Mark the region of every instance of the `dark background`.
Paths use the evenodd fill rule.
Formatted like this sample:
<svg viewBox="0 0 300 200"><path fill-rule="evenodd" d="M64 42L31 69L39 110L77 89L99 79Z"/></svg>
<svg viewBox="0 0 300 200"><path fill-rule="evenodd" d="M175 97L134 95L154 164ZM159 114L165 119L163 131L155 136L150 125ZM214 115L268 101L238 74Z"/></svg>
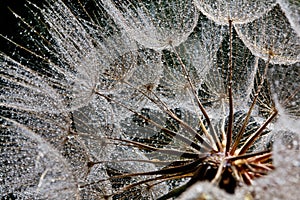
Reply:
<svg viewBox="0 0 300 200"><path fill-rule="evenodd" d="M24 9L25 0L1 0L0 3L0 18L1 34L5 35L7 34L12 35L16 29L16 26L18 21L14 16L9 9L9 8L18 13L22 11L22 9Z"/></svg>
<svg viewBox="0 0 300 200"><path fill-rule="evenodd" d="M0 26L1 28L0 33L5 36L17 36L18 34L18 30L17 32L18 26L18 20L9 9L13 10L15 12L20 14L20 15L24 14L25 5L24 5L26 1L24 0L0 0Z"/></svg>
<svg viewBox="0 0 300 200"><path fill-rule="evenodd" d="M7 37L12 39L17 42L21 41L23 39L20 35L21 29L17 24L21 21L15 17L11 10L23 17L26 18L27 13L27 9L25 5L27 1L25 0L0 0L0 34ZM0 52L6 52L9 48L12 45L6 40L2 38L4 37L0 37ZM44 1L42 0L30 0L30 2L40 5Z"/></svg>

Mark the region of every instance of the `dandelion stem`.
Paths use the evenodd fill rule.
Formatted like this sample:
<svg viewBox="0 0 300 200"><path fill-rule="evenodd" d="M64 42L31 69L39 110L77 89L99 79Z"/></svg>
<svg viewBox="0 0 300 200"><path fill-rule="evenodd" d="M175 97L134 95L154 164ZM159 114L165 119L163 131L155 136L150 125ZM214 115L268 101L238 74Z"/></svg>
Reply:
<svg viewBox="0 0 300 200"><path fill-rule="evenodd" d="M117 101L112 98L97 91L94 93L105 98L125 108L129 111L135 114L139 117L149 122L166 133L167 134L172 137L175 137L185 143L197 150L199 150L203 148L206 150L210 150L213 148L197 133L195 133L195 136L199 135L200 138L197 139L201 139L201 146L198 144L180 134L179 134L168 129L157 123L141 114L125 105ZM197 132L194 130L181 120L176 117L175 119L184 127L189 131ZM173 115L170 116L174 119Z"/></svg>
<svg viewBox="0 0 300 200"><path fill-rule="evenodd" d="M173 47L172 42L170 42L170 44L172 48L175 53L177 58L180 63L184 74L189 84L193 94L197 102L198 106L203 114L213 134L212 134L214 141L211 141L212 144L217 144L217 149L219 152L222 148L221 142L216 134L214 129L212 125L209 117L203 106L200 101L197 95L195 87L192 82L188 72L184 63L183 62L174 46ZM208 133L208 132L204 126L201 126L201 127L204 132L204 133ZM209 139L211 138L209 137L208 137Z"/></svg>
<svg viewBox="0 0 300 200"><path fill-rule="evenodd" d="M229 117L228 128L227 132L226 145L225 153L226 155L229 151L231 143L232 138L233 120L233 114L234 116L233 107L233 103L232 84L233 73L232 56L232 21L233 20L229 19L229 39L230 47L229 64L228 62L229 68L229 76L228 87L229 105Z"/></svg>
<svg viewBox="0 0 300 200"><path fill-rule="evenodd" d="M143 91L131 85L130 83L126 82L124 82L138 91L146 97L160 108L161 110L166 112L170 117L178 122L191 136L195 136L198 141L204 146L206 150L211 150L213 147L205 141L201 135L199 133L186 123L177 117L175 113L162 101L161 100L156 94L151 91L150 92L158 99L156 100L154 99L147 94ZM172 137L176 135L177 136L180 138L181 138L185 137L177 133L175 133ZM165 128L159 125L158 126L163 130L167 130L167 132L171 132ZM195 148L195 146L193 146L194 142L189 143L193 145L190 145L197 150L201 150L199 148ZM157 124L155 122L151 123L157 126Z"/></svg>
<svg viewBox="0 0 300 200"><path fill-rule="evenodd" d="M123 144L129 146L133 146L137 147L141 149L153 151L170 155L175 155L180 156L186 158L194 158L194 159L199 157L199 154L197 153L188 152L174 149L158 148L148 145L142 143L129 140L113 138L111 139L114 140L125 142L127 144Z"/></svg>
<svg viewBox="0 0 300 200"><path fill-rule="evenodd" d="M265 78L267 74L269 64L271 59L271 55L269 55L264 72L257 90L254 96L254 98L250 107L247 113L246 119L245 119L243 124L240 130L230 151L231 156L235 151L238 145L239 144L243 134L246 128L248 123L253 109L260 92L263 86Z"/></svg>
<svg viewBox="0 0 300 200"><path fill-rule="evenodd" d="M263 151L252 153L240 155L228 158L229 161L232 161L244 159L251 158L263 155L263 156L267 155L270 156L272 155L270 151L271 150L267 150Z"/></svg>
<svg viewBox="0 0 300 200"><path fill-rule="evenodd" d="M203 160L207 158L207 156L203 156L193 161L193 162L182 165L176 166L171 166L164 168L158 170L145 172L135 173L129 173L118 175L113 176L106 179L104 180L109 180L113 179L130 177L141 176L160 175L172 175L170 176L178 175L182 175L189 174L197 170L199 165L203 162Z"/></svg>
<svg viewBox="0 0 300 200"><path fill-rule="evenodd" d="M111 163L128 162L136 162L149 163L157 165L164 165L162 166L170 165L174 166L187 164L193 162L194 160L194 159L176 160L162 160L154 159L150 160L146 159L120 159L118 160L100 160L90 163L93 165L105 163Z"/></svg>
<svg viewBox="0 0 300 200"><path fill-rule="evenodd" d="M275 109L272 114L256 132L251 135L241 148L241 149L238 154L238 155L242 155L242 154L246 153L246 152L253 143L261 134L268 124L274 119L278 112L276 109Z"/></svg>
<svg viewBox="0 0 300 200"><path fill-rule="evenodd" d="M182 165L169 167L154 171L135 173L129 173L118 175L113 176L105 179L102 179L82 185L78 187L83 188L91 185L110 180L124 178L131 177L144 176L159 175L163 175L161 176L156 177L153 179L147 179L138 183L141 183L134 186L136 186L140 185L140 184L156 180L163 180L167 178L169 180L186 177L189 177L193 175L193 171L197 170L197 166L203 162L203 160L208 156L204 156L199 158L193 162ZM120 193L133 187L133 185L126 187L119 191L119 193Z"/></svg>

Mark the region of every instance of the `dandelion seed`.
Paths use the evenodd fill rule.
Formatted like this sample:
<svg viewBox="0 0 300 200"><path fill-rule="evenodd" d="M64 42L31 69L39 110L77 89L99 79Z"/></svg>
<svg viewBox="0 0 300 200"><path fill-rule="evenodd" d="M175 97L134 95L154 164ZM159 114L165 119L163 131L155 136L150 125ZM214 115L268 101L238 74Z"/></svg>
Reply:
<svg viewBox="0 0 300 200"><path fill-rule="evenodd" d="M299 6L299 2L295 1L277 0L277 1L284 12L290 23L292 28L296 31L297 35L300 36L300 29L299 25L300 23L299 18L300 13Z"/></svg>
<svg viewBox="0 0 300 200"><path fill-rule="evenodd" d="M14 198L32 199L39 198L50 198L54 199L61 198L69 198L76 199L79 195L76 180L72 173L71 173L69 164L57 150L51 147L51 145L41 137L24 126L12 120L1 117L1 161L0 159L1 166L1 174L0 172L1 182L0 188L1 194L1 198L5 199Z"/></svg>
<svg viewBox="0 0 300 200"><path fill-rule="evenodd" d="M230 19L236 24L241 24L248 23L256 19L261 17L262 15L266 13L276 5L276 1L272 0L264 1L265 2L259 1L230 1L232 0L226 1L210 1L194 0L196 7L204 14L209 18L219 24L228 25L228 19Z"/></svg>
<svg viewBox="0 0 300 200"><path fill-rule="evenodd" d="M197 23L198 14L191 1L165 1L163 4L167 6L162 10L162 3L158 4L154 2L150 2L122 1L117 1L113 2L109 0L107 1L102 1L103 4L108 13L110 13L116 23L121 27L135 40L146 47L158 50L169 48L169 42L172 41L173 45L177 46L184 41L193 30Z"/></svg>
<svg viewBox="0 0 300 200"><path fill-rule="evenodd" d="M291 28L290 23L284 14L282 14L282 10L278 4L272 10L260 18L255 20L250 23L240 25L236 25L235 27L240 37L253 54L267 60L269 54L269 50L272 50L274 55L271 62L275 64L285 64L287 65L299 62L300 60L300 54L299 50L300 44L300 38L297 34L293 28ZM281 30L286 30L282 33Z"/></svg>

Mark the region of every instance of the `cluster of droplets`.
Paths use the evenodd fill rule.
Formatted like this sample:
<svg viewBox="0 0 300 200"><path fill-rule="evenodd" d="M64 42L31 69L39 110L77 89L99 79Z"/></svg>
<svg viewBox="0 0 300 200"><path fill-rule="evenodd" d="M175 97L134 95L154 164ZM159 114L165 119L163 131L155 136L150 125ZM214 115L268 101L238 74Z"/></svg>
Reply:
<svg viewBox="0 0 300 200"><path fill-rule="evenodd" d="M220 138L224 136L228 124L229 98L234 102L235 127L240 127L254 98L258 95L246 132L256 130L276 109L279 113L255 148L264 150L277 135L286 134L294 138L286 145L299 148L299 137L295 131L299 129L300 103L299 69L300 55L299 6L297 1L270 0L266 1L181 1L177 0L159 1L115 1L107 0L69 4L62 1L46 0L44 8L27 3L36 21L27 21L14 12L29 32L25 32L32 46L19 45L5 36L4 37L33 60L25 62L23 57L0 53L0 105L1 109L0 160L0 198L43 199L79 199L104 198L115 192L114 198L156 199L187 180L166 180L160 184L141 184L120 194L119 189L155 176L127 177L120 181L109 177L127 173L137 173L162 169L173 160L180 161L180 152L191 149L187 141L193 141L188 127L199 132L199 124L206 125L211 122ZM132 147L135 142L149 144L158 150L151 152ZM210 118L209 122L197 103L198 98ZM177 149L178 153L171 156L162 152L169 149ZM232 81L233 96L228 95L228 81ZM179 140L173 139L168 132L177 133ZM230 61L233 70L230 78ZM233 27L229 29L229 20ZM43 24L33 24L39 21Z"/></svg>

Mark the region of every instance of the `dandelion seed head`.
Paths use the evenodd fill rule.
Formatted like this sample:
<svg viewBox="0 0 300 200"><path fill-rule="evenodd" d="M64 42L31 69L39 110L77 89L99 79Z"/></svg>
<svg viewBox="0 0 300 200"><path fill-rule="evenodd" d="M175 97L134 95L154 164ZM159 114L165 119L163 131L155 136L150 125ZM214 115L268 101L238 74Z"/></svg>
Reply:
<svg viewBox="0 0 300 200"><path fill-rule="evenodd" d="M272 194L279 198L297 194L299 149L299 66L298 51L299 37L295 23L294 2L274 1L259 2L237 1L215 2L201 1L114 1L108 0L75 2L47 0L41 7L28 2L28 17L13 13L25 30L20 33L26 39L20 43L7 36L1 36L16 49L9 53L0 52L0 108L1 133L0 138L0 194L1 198L84 199L148 199L189 198L228 198L237 199L254 198L269 199Z"/></svg>

